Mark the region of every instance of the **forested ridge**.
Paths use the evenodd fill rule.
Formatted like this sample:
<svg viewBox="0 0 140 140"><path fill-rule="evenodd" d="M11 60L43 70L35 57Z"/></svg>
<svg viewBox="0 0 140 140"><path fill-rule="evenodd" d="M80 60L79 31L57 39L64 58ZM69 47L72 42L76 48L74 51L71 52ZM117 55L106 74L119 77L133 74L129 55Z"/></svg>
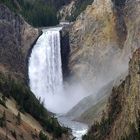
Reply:
<svg viewBox="0 0 140 140"><path fill-rule="evenodd" d="M57 13L57 11L60 7L70 1L64 0L57 1L51 0L0 0L0 3L4 3L6 5L13 11L16 13L21 14L25 19L25 20L33 26L35 27L46 26L52 26L58 24Z"/></svg>

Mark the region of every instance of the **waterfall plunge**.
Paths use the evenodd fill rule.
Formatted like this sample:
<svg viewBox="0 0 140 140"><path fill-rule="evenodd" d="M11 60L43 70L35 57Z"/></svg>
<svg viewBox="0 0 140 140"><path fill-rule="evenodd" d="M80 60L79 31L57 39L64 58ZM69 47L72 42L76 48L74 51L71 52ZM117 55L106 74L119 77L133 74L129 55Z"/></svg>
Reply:
<svg viewBox="0 0 140 140"><path fill-rule="evenodd" d="M54 112L59 112L59 114L62 110L63 109L58 110L58 104L59 106L62 101L59 98L60 94L63 94L63 84L62 73L61 62L60 43L60 32L61 28L50 28L52 29L47 29L43 30L43 33L39 38L34 47L32 51L31 56L29 60L29 71L30 87L32 91L36 96L38 99L40 96L41 100L44 100L45 106L50 110ZM56 101L57 103L54 102Z"/></svg>
<svg viewBox="0 0 140 140"><path fill-rule="evenodd" d="M35 94L37 98L41 98L42 101L44 101L45 107L50 111L56 113L65 113L68 111L75 105L83 98L86 96L84 89L78 84L73 86L74 85L67 87L64 92L63 85L61 61L60 40L60 33L61 27L56 27L58 28L52 28L43 30L43 34L40 36L35 45L32 51L29 61L29 71L28 71L30 82L30 87L31 91Z"/></svg>

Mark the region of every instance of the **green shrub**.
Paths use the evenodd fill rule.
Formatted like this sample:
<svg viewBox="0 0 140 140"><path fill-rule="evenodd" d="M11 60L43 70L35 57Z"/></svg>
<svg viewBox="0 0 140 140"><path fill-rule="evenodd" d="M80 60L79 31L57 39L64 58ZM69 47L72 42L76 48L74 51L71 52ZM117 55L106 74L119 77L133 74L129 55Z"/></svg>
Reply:
<svg viewBox="0 0 140 140"><path fill-rule="evenodd" d="M48 135L46 135L41 131L40 130L39 136L40 140L49 140L47 136Z"/></svg>
<svg viewBox="0 0 140 140"><path fill-rule="evenodd" d="M6 108L7 108L6 104L4 100L0 99L0 104L4 106Z"/></svg>
<svg viewBox="0 0 140 140"><path fill-rule="evenodd" d="M21 123L21 116L19 111L16 117L17 121L17 125L20 125Z"/></svg>

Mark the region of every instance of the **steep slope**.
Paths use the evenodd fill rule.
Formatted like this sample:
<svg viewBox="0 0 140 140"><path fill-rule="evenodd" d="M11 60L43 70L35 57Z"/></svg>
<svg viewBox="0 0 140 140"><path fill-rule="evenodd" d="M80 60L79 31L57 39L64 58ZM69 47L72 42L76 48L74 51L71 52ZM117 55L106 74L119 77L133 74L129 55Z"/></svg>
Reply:
<svg viewBox="0 0 140 140"><path fill-rule="evenodd" d="M64 5L58 12L58 16L60 20L64 21L67 20L65 21L69 21L71 22L76 20L76 19L80 14L80 13L84 11L88 5L93 4L91 3L95 0L71 0L68 4Z"/></svg>
<svg viewBox="0 0 140 140"><path fill-rule="evenodd" d="M72 119L76 119L81 116L84 112L90 108L95 105L99 102L101 101L99 100L103 100L103 99L108 97L112 89L113 83L113 82L110 83L106 85L108 86L104 86L101 90L97 91L100 93L98 95L98 92L95 96L95 94L90 95L86 97L75 106L65 115L69 117Z"/></svg>
<svg viewBox="0 0 140 140"><path fill-rule="evenodd" d="M105 85L118 77L124 73L127 73L128 67L129 57L131 57L131 53L139 47L140 41L140 36L139 34L140 30L139 23L140 25L140 20L139 16L140 12L140 2L136 0L129 0L125 1L125 0L118 1L104 0L105 1L99 0L95 0L92 5L88 6L86 10L82 13L80 15L77 19L73 24L72 29L70 32L70 49L71 47L69 66L71 75L72 75L71 81L75 82L80 82L82 86L86 89L86 95L100 93L96 92Z"/></svg>
<svg viewBox="0 0 140 140"><path fill-rule="evenodd" d="M90 95L81 100L78 104L71 109L66 115L67 116L75 120L87 123L90 125L96 120L99 120L101 116L103 109L105 109L107 104L108 98L110 95L112 91L112 87L114 86L118 86L121 82L122 81L124 80L127 75L127 73L125 74L123 73L122 75L118 77L114 80L110 82L105 84L105 86L104 86L95 93L95 91Z"/></svg>
<svg viewBox="0 0 140 140"><path fill-rule="evenodd" d="M111 97L110 97L108 105L108 109L106 114L106 116L104 112L101 122L93 124L93 125L89 131L87 136L84 136L83 140L94 140L92 139L99 140L99 139L106 140L127 140L131 139L138 140L140 139L140 89L140 49L138 49L133 55L133 56L129 64L129 74L119 87L115 87L113 88Z"/></svg>
<svg viewBox="0 0 140 140"><path fill-rule="evenodd" d="M102 115L102 111L106 109L108 98L109 96L106 95L106 96L102 98L89 108L85 111L77 118L75 119L78 121L83 122L89 125L90 127L95 121L99 121L100 120Z"/></svg>
<svg viewBox="0 0 140 140"><path fill-rule="evenodd" d="M27 23L21 16L9 10L4 4L0 4L0 96L1 94L0 100L0 104L3 106L0 106L0 139L7 139L7 136L11 140L16 139L16 136L20 140L24 138L30 140L34 139L39 140L43 136L45 140L50 138L65 140L69 140L69 136L67 136L68 132L68 129L61 127L56 118L44 108L43 102L36 98L34 94L30 90L27 84L28 79L27 76L28 58L33 44L38 37L39 33L38 29L34 28ZM16 121L19 117L17 112L21 112L21 119L22 125L16 125ZM45 135L39 131L44 130ZM14 98L14 104L12 101Z"/></svg>
<svg viewBox="0 0 140 140"><path fill-rule="evenodd" d="M38 29L36 29L32 27L24 21L24 19L18 15L10 11L5 5L1 4L0 5L0 71L4 71L5 72L7 71L11 73L15 76L25 78L27 75L27 57L29 50L31 46L38 36L39 34Z"/></svg>
<svg viewBox="0 0 140 140"><path fill-rule="evenodd" d="M68 4L73 0L58 0L60 1L56 0L44 0L48 3L52 3L50 4L55 5L53 6L57 9L59 9L63 6Z"/></svg>
<svg viewBox="0 0 140 140"><path fill-rule="evenodd" d="M70 63L71 73L79 80L88 85L88 84L93 86L95 81L99 81L100 83L101 84L110 80L113 80L114 77L127 70L127 63L124 62L122 57L123 47L124 41L120 41L124 35L127 36L127 33L126 28L124 31L121 36L117 34L119 32L116 28L117 24L117 20L120 20L116 15L115 11L113 9L113 5L111 1L109 0L101 1L103 0L97 0L93 2L92 6L88 6L88 7L84 13L82 13L74 24L72 30L70 34L70 42L71 50ZM120 23L120 28L123 29L125 23L121 24Z"/></svg>
<svg viewBox="0 0 140 140"><path fill-rule="evenodd" d="M10 140L14 140L15 138L19 140L24 139L33 140L36 136L36 139L39 139L39 133L42 129L43 130L42 126L31 116L28 114L27 113L25 114L20 113L21 117L20 124L18 124L17 115L18 115L18 111L16 107L16 102L13 100L11 100L7 99L6 104L7 109L4 106L0 105L0 119L1 117L0 126L0 139L2 140L6 139L6 137ZM2 117L5 110L6 123L5 121L6 125L7 126L1 125L5 122L3 120L2 122ZM47 132L46 135L48 135Z"/></svg>

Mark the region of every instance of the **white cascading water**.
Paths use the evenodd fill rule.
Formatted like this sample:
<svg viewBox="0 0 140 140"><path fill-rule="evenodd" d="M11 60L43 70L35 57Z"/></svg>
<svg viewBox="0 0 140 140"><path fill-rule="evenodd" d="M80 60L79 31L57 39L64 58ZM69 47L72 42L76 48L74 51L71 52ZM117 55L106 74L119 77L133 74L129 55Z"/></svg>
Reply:
<svg viewBox="0 0 140 140"><path fill-rule="evenodd" d="M30 87L32 91L36 96L37 98L41 98L41 100L44 100L45 106L47 106L48 109L54 112L56 112L54 109L54 104L53 100L55 101L56 96L54 95L60 95L62 91L63 87L62 70L61 66L60 37L60 33L61 27L57 27L59 28L44 29L42 34L37 41L32 51L31 56L29 62L29 73L30 83Z"/></svg>
<svg viewBox="0 0 140 140"><path fill-rule="evenodd" d="M60 36L60 31L63 27L58 27L54 28L44 29L42 34L37 41L31 53L31 55L29 61L29 71L28 71L30 83L30 88L37 98L41 98L42 101L44 101L45 107L50 111L54 113L65 113L68 111L82 99L85 95L84 89L83 89L77 85L75 87L73 86L64 91L63 88L62 66L61 61L61 57Z"/></svg>

